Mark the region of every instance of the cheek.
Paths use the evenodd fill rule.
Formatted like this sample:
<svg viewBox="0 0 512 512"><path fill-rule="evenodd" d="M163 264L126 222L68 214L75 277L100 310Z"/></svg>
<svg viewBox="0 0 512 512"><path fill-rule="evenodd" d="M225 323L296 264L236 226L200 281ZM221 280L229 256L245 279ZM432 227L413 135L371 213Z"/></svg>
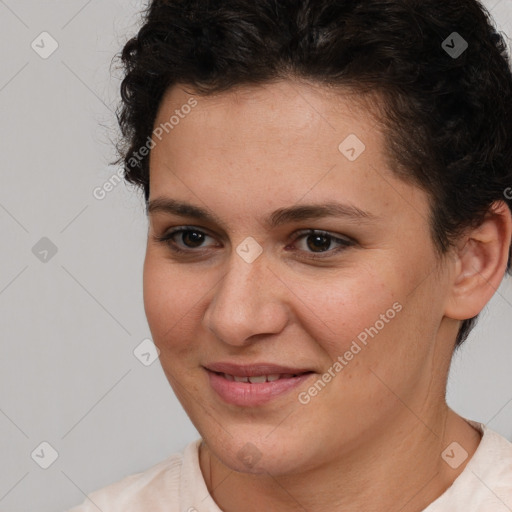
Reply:
<svg viewBox="0 0 512 512"><path fill-rule="evenodd" d="M377 276L368 269L361 269L356 273L352 272L322 273L322 269L316 269L315 273L304 272L300 274L289 268L279 272L284 288L279 283L275 289L282 306L289 308L289 321L298 323L300 329L305 331L333 359L348 350L353 339L377 321L380 315L389 310L397 299L391 285L397 284L384 279L383 271ZM218 276L186 271L180 265L175 265L148 249L145 260L143 286L145 311L154 341L161 352L191 352L200 342L201 320L208 306L201 298L209 287L207 282L216 283Z"/></svg>
<svg viewBox="0 0 512 512"><path fill-rule="evenodd" d="M301 281L289 277L286 284L290 290L295 312L301 325L329 356L332 361L350 349L353 341L359 337L361 341L370 336L366 330L377 324L379 332L389 329L389 325L399 316L397 309L402 309L395 304L399 301L398 283L384 279L383 272L376 275L365 269L348 273L341 272L336 276L329 275ZM384 321L380 318L384 314Z"/></svg>
<svg viewBox="0 0 512 512"><path fill-rule="evenodd" d="M193 347L191 340L191 330L197 327L198 323L196 306L203 291L199 278L195 278L193 274L188 273L184 275L178 268L162 258L157 257L148 252L144 263L143 282L144 308L153 339L163 356L170 351L184 351L189 352Z"/></svg>

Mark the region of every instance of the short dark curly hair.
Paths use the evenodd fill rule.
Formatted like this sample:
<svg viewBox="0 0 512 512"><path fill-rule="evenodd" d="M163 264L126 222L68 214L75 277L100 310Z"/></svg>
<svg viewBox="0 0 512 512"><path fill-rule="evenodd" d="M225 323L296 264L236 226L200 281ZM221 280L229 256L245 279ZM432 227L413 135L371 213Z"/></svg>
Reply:
<svg viewBox="0 0 512 512"><path fill-rule="evenodd" d="M151 136L158 109L165 92L176 83L191 86L198 95L206 95L245 85L253 85L291 78L348 89L360 95L378 94L393 170L398 177L423 189L431 200L430 225L435 248L444 255L466 228L478 226L494 201L504 200L511 209L511 195L506 193L512 183L512 74L504 38L497 32L489 12L476 0L152 0L143 12L143 24L137 35L128 41L119 55L124 73L121 89L122 100L117 113L121 134L117 164L124 165L125 180L142 188L147 202L149 195L149 155L141 158L138 152ZM476 321L476 317L462 321L455 344L456 349L464 342ZM506 272L511 273L510 252Z"/></svg>

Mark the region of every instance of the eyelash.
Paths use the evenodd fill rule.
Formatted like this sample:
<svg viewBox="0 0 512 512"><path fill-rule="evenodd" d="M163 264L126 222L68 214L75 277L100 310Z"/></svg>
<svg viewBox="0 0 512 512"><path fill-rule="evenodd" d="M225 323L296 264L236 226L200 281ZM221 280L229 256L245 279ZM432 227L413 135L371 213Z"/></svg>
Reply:
<svg viewBox="0 0 512 512"><path fill-rule="evenodd" d="M326 231L313 229L305 229L293 233L288 239L295 242L301 238L313 235L323 236L334 242L341 244L341 246L333 250L327 250L320 253L309 253L310 255L302 258L309 259L321 259L330 257L354 245L354 240L338 238ZM166 245L175 253L189 255L199 252L193 249L186 250L178 247L173 239L177 234L188 232L196 232L207 236L211 236L203 231L192 226L183 226L173 230L161 236L154 236L155 241ZM322 255L319 254L326 254L326 256Z"/></svg>

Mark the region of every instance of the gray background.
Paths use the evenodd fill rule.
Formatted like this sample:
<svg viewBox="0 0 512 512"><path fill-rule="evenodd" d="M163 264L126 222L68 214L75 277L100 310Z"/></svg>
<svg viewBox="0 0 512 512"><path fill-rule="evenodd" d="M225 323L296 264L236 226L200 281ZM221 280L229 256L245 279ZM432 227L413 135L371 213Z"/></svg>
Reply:
<svg viewBox="0 0 512 512"><path fill-rule="evenodd" d="M115 155L111 140L117 136L114 112L118 99L119 72L110 67L112 57L137 30L141 0L70 0L64 1L0 0L1 65L0 74L1 149L0 228L2 235L0 259L0 512L61 511L84 501L84 494L147 468L182 448L198 435L175 398L157 360L147 367L132 352L150 334L143 310L142 271L147 226L140 194L121 182L100 201L92 193L118 171L108 165ZM448 391L448 403L463 416L482 422L512 441L512 342L512 285L508 276L481 315L481 320L462 351L453 362ZM501 30L512 36L512 0L488 0L487 4ZM45 60L30 46L35 39L39 53L51 49L51 41L38 36L46 30L60 46ZM50 460L51 451L40 443L48 442L59 454L48 470L39 466ZM49 247L41 238L47 237L57 249L57 254L40 252Z"/></svg>

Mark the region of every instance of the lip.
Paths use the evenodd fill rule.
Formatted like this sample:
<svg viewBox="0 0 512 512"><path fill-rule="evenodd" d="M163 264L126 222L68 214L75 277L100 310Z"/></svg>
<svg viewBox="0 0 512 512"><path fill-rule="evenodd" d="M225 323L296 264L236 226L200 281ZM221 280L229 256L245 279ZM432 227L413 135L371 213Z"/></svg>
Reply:
<svg viewBox="0 0 512 512"><path fill-rule="evenodd" d="M205 365L205 369L218 373L225 373L236 376L243 377L247 377L263 375L278 374L290 374L294 375L313 371L309 368L291 367L262 362L254 364L245 365L241 365L225 362L218 362Z"/></svg>
<svg viewBox="0 0 512 512"><path fill-rule="evenodd" d="M244 407L254 407L261 406L286 394L302 384L316 374L309 369L288 367L267 363L263 363L247 365L237 365L230 363L214 363L205 367L209 380L210 386L223 401L229 404ZM282 378L271 382L256 383L231 381L225 378L224 373L235 376L244 377L278 374L293 375L298 376Z"/></svg>

